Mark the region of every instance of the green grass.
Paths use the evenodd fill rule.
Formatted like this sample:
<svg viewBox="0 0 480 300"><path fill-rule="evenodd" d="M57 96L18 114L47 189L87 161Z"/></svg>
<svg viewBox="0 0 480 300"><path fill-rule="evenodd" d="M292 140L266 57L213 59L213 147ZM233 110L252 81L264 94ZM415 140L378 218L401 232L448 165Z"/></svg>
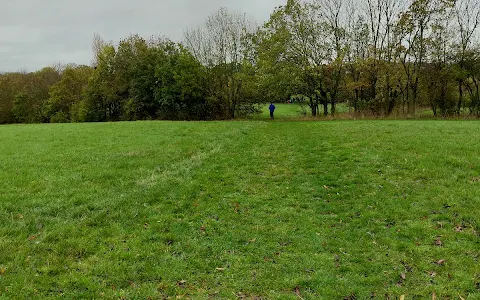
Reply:
<svg viewBox="0 0 480 300"><path fill-rule="evenodd" d="M297 104L275 103L276 108L275 113L275 118L278 119L289 119L298 118L302 116L303 116L302 110L301 106ZM262 107L262 113L258 115L253 117L255 119L270 119L269 106L270 105L266 105Z"/></svg>
<svg viewBox="0 0 480 300"><path fill-rule="evenodd" d="M247 121L243 122L160 122L0 126L0 298L133 299L239 299L398 299L402 294L408 299L431 299L434 292L438 299L480 299L480 192L480 131L478 122L424 121L361 121L293 122Z"/></svg>

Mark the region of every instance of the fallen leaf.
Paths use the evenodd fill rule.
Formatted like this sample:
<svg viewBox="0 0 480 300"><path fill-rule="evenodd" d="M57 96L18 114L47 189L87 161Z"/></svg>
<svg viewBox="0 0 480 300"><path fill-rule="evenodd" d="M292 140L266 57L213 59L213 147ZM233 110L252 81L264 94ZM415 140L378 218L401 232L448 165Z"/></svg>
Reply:
<svg viewBox="0 0 480 300"><path fill-rule="evenodd" d="M401 295L400 298L400 300L405 300L405 295Z"/></svg>
<svg viewBox="0 0 480 300"><path fill-rule="evenodd" d="M7 268L4 267L0 268L0 276L1 276L5 275L6 271L6 269Z"/></svg>
<svg viewBox="0 0 480 300"><path fill-rule="evenodd" d="M35 235L33 235L29 237L28 240L32 241L36 239L38 237Z"/></svg>
<svg viewBox="0 0 480 300"><path fill-rule="evenodd" d="M224 271L225 269L226 268L221 268L217 267L216 270L219 271Z"/></svg>
<svg viewBox="0 0 480 300"><path fill-rule="evenodd" d="M459 295L460 300L465 300L460 294Z"/></svg>
<svg viewBox="0 0 480 300"><path fill-rule="evenodd" d="M445 259L442 259L438 261L435 263L438 265L444 265L446 261Z"/></svg>
<svg viewBox="0 0 480 300"><path fill-rule="evenodd" d="M406 279L406 275L407 274L403 273L402 272L401 277L404 281Z"/></svg>
<svg viewBox="0 0 480 300"><path fill-rule="evenodd" d="M237 213L239 212L239 203L237 202L235 203L234 204L234 212Z"/></svg>
<svg viewBox="0 0 480 300"><path fill-rule="evenodd" d="M402 261L403 262L401 262L404 267L407 273L408 272L412 272L413 268L406 263Z"/></svg>
<svg viewBox="0 0 480 300"><path fill-rule="evenodd" d="M436 300L436 294L434 291L432 295L432 300Z"/></svg>
<svg viewBox="0 0 480 300"><path fill-rule="evenodd" d="M334 257L335 266L338 268L340 267L340 260L339 256L335 254Z"/></svg>
<svg viewBox="0 0 480 300"><path fill-rule="evenodd" d="M434 277L438 274L437 273L433 271L428 271L429 276Z"/></svg>
<svg viewBox="0 0 480 300"><path fill-rule="evenodd" d="M247 295L241 292L238 293L234 295L237 296L235 297L242 299L248 298L247 297Z"/></svg>
<svg viewBox="0 0 480 300"><path fill-rule="evenodd" d="M342 299L346 300L356 300L357 298L355 294L353 293L349 296L347 296Z"/></svg>
<svg viewBox="0 0 480 300"><path fill-rule="evenodd" d="M303 299L301 295L300 287L298 286L296 287L295 288L295 294L301 299Z"/></svg>
<svg viewBox="0 0 480 300"><path fill-rule="evenodd" d="M182 287L184 287L186 283L186 280L182 280L177 282L177 286Z"/></svg>

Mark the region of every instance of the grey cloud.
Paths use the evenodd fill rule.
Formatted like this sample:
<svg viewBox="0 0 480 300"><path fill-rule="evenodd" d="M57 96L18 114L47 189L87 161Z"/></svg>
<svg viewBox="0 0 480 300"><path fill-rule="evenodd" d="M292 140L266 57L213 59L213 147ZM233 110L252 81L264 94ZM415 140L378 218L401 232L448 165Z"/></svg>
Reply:
<svg viewBox="0 0 480 300"><path fill-rule="evenodd" d="M146 37L154 35L164 35L176 41L181 41L185 29L196 27L204 22L208 15L221 7L226 7L231 11L243 12L259 22L265 21L276 6L284 4L287 0L127 0L7 0L1 0L0 17L0 71L15 71L20 69L35 70L56 62L84 64L88 64L91 59L91 43L94 32L98 32L103 38L117 42L120 38L125 37L132 33L137 33Z"/></svg>

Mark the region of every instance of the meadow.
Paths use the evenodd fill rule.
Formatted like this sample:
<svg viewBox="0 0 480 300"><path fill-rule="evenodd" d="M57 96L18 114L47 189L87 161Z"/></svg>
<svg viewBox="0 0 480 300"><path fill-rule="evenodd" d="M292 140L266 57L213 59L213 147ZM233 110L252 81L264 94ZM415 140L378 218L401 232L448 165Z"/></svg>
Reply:
<svg viewBox="0 0 480 300"><path fill-rule="evenodd" d="M297 122L279 109L275 122L267 118L247 121L211 122L136 122L38 125L10 125L0 127L0 299L61 299L456 299L480 299L480 155L480 125L473 121L331 121Z"/></svg>

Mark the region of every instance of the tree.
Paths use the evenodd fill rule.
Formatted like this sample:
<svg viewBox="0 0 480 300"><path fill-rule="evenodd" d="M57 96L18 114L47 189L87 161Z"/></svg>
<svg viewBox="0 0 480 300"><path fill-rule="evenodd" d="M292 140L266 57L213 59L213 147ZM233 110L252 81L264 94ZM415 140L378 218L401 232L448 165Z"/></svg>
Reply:
<svg viewBox="0 0 480 300"><path fill-rule="evenodd" d="M249 42L249 38L255 30L254 24L245 15L236 13L230 13L226 8L222 8L208 18L204 26L191 30L185 31L185 44L188 50L190 50L194 57L207 68L208 75L212 80L207 81L210 83L208 97L210 102L216 102L226 107L226 113L230 118L234 118L235 114L239 107L248 103L243 96L243 85L238 76L241 72L245 61L252 57L248 52L251 48Z"/></svg>
<svg viewBox="0 0 480 300"><path fill-rule="evenodd" d="M93 71L93 69L87 66L68 66L61 75L62 77L60 81L51 87L49 99L45 102L44 111L45 117L51 122L69 122L73 120L79 120L78 115L72 116L72 111L77 104L81 101L83 92Z"/></svg>
<svg viewBox="0 0 480 300"><path fill-rule="evenodd" d="M22 88L23 84L22 77L23 79L23 74L17 73L9 73L0 75L0 124L15 123L16 121L15 117L13 113L14 101L16 93Z"/></svg>
<svg viewBox="0 0 480 300"><path fill-rule="evenodd" d="M193 55L180 45L172 43L163 44L164 60L160 63L156 63L155 75L157 86L154 92L155 100L159 105L159 117L165 119L209 119L209 112L206 108L204 67L193 57Z"/></svg>
<svg viewBox="0 0 480 300"><path fill-rule="evenodd" d="M277 8L261 31L258 43L259 69L262 79L268 90L273 91L280 85L285 87L278 90L288 93L282 96L287 97L298 94L304 95L307 100L313 116L317 116L319 104L323 104L325 113L328 113L328 89L324 75L327 60L332 56L332 48L324 42L327 38L327 31L326 24L318 19L317 6L297 0L288 0L287 5Z"/></svg>
<svg viewBox="0 0 480 300"><path fill-rule="evenodd" d="M458 92L457 113L460 114L463 101L463 89L464 85L468 85L468 82L474 82L476 79L471 79L473 75L467 66L466 62L471 54L471 50L472 43L480 23L480 4L478 1L466 0L457 0L455 4L454 11L455 18L457 22L457 26L456 30L458 33L456 54L456 62L458 66L457 73ZM474 97L471 90L466 86L470 94L470 97ZM474 106L476 106L476 101L473 101Z"/></svg>
<svg viewBox="0 0 480 300"><path fill-rule="evenodd" d="M85 90L83 104L85 108L85 113L84 120L97 122L100 121L114 121L119 120L122 113L122 109L121 102L116 92L115 79L115 60L116 50L113 45L107 45L102 48L98 54L98 61L94 71Z"/></svg>
<svg viewBox="0 0 480 300"><path fill-rule="evenodd" d="M319 24L323 23L326 31L328 44L329 43L331 56L330 57L326 56L325 64L327 65L325 77L330 82L326 85L328 88L328 92L331 103L331 112L334 116L336 109L336 105L342 82L344 79L345 63L348 49L347 38L347 34L346 30L348 21L347 8L346 1L342 0L316 0L316 6L314 6L320 19ZM324 110L324 114L328 114L328 110Z"/></svg>
<svg viewBox="0 0 480 300"><path fill-rule="evenodd" d="M365 102L367 99L365 92L369 85L365 73L366 67L364 62L366 61L368 51L370 36L369 28L363 15L358 13L356 7L357 3L350 1L347 6L347 26L346 37L347 41L346 64L346 90L353 92L353 99L350 104L353 108L355 113L359 112L361 108L361 102Z"/></svg>
<svg viewBox="0 0 480 300"><path fill-rule="evenodd" d="M12 112L17 122L24 123L39 123L48 121L43 113L43 107L49 97L49 89L60 80L60 75L53 67L48 67L33 73L26 73L21 75L20 79L22 83L20 88L15 92L12 110Z"/></svg>

